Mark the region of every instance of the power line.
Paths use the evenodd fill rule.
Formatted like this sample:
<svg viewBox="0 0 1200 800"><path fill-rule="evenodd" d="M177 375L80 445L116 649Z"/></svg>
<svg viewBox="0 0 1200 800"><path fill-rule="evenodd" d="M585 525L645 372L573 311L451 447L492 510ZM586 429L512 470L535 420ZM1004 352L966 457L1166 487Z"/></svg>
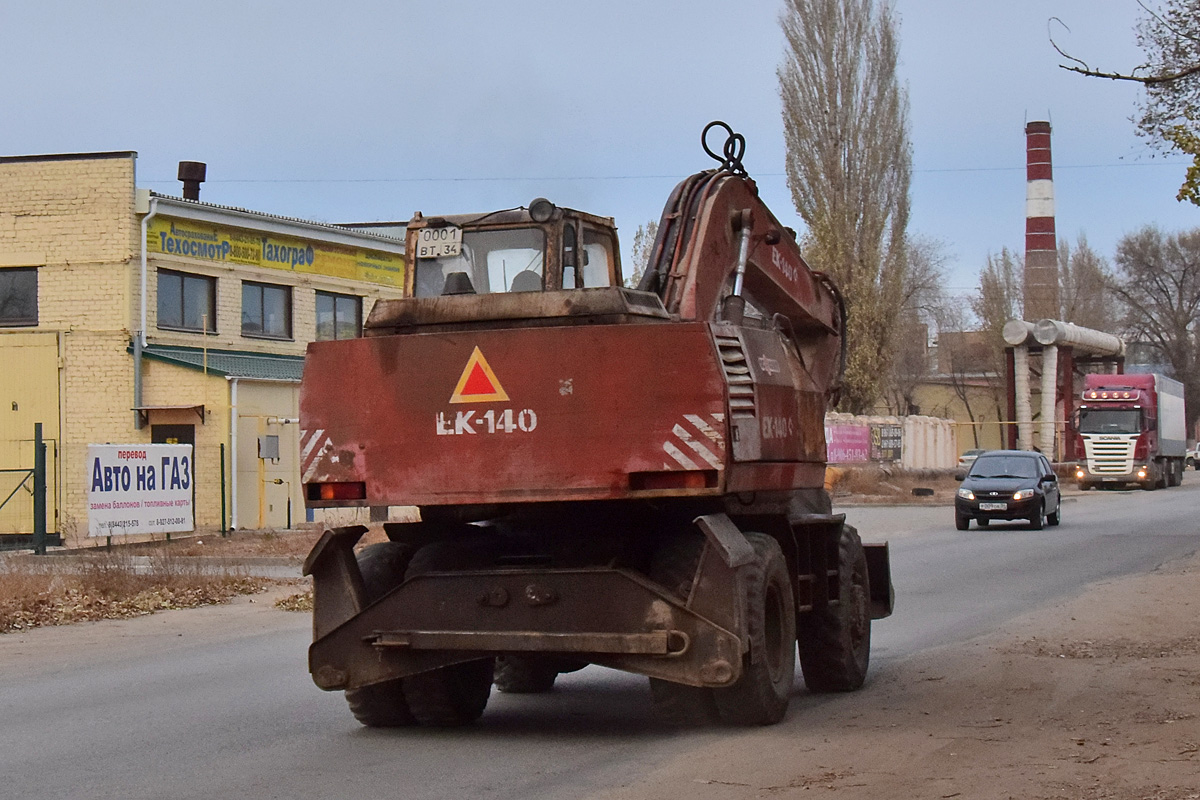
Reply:
<svg viewBox="0 0 1200 800"><path fill-rule="evenodd" d="M330 184L335 183L356 184L439 183L588 181L679 180L688 176L681 174L641 175L546 176L542 177L493 176L477 177L454 176L444 177L366 178L253 178L211 179L205 183L214 184ZM1193 162L1181 161L1160 161L1156 162L1128 162L1101 164L1055 165L1055 171L1162 166L1188 166ZM914 174L973 173L986 172L1025 172L1026 166L1004 167L958 167L914 169ZM757 178L774 178L785 177L786 173L777 172L773 173L757 173ZM176 184L176 179L152 179L145 182L149 184Z"/></svg>

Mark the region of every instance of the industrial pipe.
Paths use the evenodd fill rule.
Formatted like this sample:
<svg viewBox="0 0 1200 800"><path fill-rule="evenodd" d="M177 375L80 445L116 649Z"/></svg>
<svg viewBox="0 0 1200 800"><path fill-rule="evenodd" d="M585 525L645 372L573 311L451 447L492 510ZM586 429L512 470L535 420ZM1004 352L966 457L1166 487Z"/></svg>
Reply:
<svg viewBox="0 0 1200 800"><path fill-rule="evenodd" d="M1054 345L1046 345L1043 350L1041 400L1041 421L1039 439L1041 452L1052 460L1056 460L1055 438L1057 394L1058 347Z"/></svg>
<svg viewBox="0 0 1200 800"><path fill-rule="evenodd" d="M1033 428L1032 422L1031 399L1029 381L1029 369L1028 348L1022 345L1014 348L1014 391L1016 404L1017 428L1017 450L1027 450L1031 448Z"/></svg>
<svg viewBox="0 0 1200 800"><path fill-rule="evenodd" d="M1041 345L1072 345L1074 349L1091 355L1120 357L1125 355L1125 342L1118 337L1104 332L1079 326L1074 324L1050 319L1043 319L1032 325L1034 337ZM1006 323L1005 330L1006 335L1011 323Z"/></svg>
<svg viewBox="0 0 1200 800"><path fill-rule="evenodd" d="M1014 346L1028 345L1034 343L1034 324L1023 320L1012 319L1005 323L1002 330L1002 335L1007 344Z"/></svg>

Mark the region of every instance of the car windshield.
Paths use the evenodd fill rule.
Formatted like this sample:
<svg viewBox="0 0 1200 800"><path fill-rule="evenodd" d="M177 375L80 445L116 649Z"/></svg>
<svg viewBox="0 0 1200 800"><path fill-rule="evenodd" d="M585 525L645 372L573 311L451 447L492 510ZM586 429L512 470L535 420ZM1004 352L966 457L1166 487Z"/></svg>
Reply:
<svg viewBox="0 0 1200 800"><path fill-rule="evenodd" d="M461 248L458 254L436 258L417 258L415 266L415 296L429 297L441 295L448 275L457 272L466 273L473 289L478 294L530 291L541 291L543 287L545 236L540 227L491 230L463 230Z"/></svg>
<svg viewBox="0 0 1200 800"><path fill-rule="evenodd" d="M992 478L1034 478L1038 475L1035 459L1018 456L1000 456L981 456L976 459L969 473L969 477Z"/></svg>
<svg viewBox="0 0 1200 800"><path fill-rule="evenodd" d="M1079 432L1085 434L1134 434L1140 432L1140 409L1121 409L1087 408L1080 411Z"/></svg>

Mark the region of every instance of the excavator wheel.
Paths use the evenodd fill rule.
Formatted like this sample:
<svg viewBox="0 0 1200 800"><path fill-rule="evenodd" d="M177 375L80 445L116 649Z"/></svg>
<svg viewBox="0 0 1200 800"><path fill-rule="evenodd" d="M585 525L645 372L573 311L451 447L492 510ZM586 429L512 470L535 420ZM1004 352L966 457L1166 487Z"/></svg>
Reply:
<svg viewBox="0 0 1200 800"><path fill-rule="evenodd" d="M688 597L704 546L704 537L699 531L692 530L668 534L652 555L648 576L684 601ZM718 713L712 689L681 684L651 677L649 681L655 715L659 720L670 725L688 726L709 724L718 721Z"/></svg>
<svg viewBox="0 0 1200 800"><path fill-rule="evenodd" d="M554 665L536 657L520 655L505 655L496 658L494 674L494 684L500 692L515 694L530 694L550 692L560 671Z"/></svg>
<svg viewBox="0 0 1200 800"><path fill-rule="evenodd" d="M733 686L712 690L721 722L737 725L764 725L778 723L786 714L795 677L796 647L796 618L793 591L786 559L777 541L768 535L760 533L746 533L746 538L754 548L756 557L748 568L745 582L747 621L750 649L743 657L742 675Z"/></svg>
<svg viewBox="0 0 1200 800"><path fill-rule="evenodd" d="M346 690L345 696L351 711L358 722L367 727L404 727L414 725L416 720L409 708L403 689L403 678L376 684Z"/></svg>
<svg viewBox="0 0 1200 800"><path fill-rule="evenodd" d="M441 727L460 726L474 721L481 716L489 698L493 679L494 658L484 658L450 665L402 679L403 693L414 719L423 725ZM488 564L494 551L489 540L481 538L430 543L417 550L407 567L406 578L434 571L452 571Z"/></svg>
<svg viewBox="0 0 1200 800"><path fill-rule="evenodd" d="M868 667L870 647L870 589L865 553L856 529L844 524L839 540L839 567L838 584L839 602L801 614L798 621L798 638L800 662L806 685L813 692L843 692L858 689L863 685Z"/></svg>
<svg viewBox="0 0 1200 800"><path fill-rule="evenodd" d="M352 713L359 722L368 727L399 727L415 725L416 721L408 707L401 679L345 690L345 696ZM413 553L412 548L404 544L393 542L385 542L367 546L357 556L358 566L362 574L367 603L373 602L403 582L406 570Z"/></svg>

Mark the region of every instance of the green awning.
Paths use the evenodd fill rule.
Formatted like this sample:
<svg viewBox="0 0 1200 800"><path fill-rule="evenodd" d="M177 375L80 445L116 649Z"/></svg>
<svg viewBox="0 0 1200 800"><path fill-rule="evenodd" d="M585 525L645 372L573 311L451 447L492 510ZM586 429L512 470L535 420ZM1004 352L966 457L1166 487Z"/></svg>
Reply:
<svg viewBox="0 0 1200 800"><path fill-rule="evenodd" d="M304 360L302 356L210 349L182 346L150 344L142 349L143 358L169 363L222 377L287 382L300 382ZM134 352L131 344L127 352Z"/></svg>

